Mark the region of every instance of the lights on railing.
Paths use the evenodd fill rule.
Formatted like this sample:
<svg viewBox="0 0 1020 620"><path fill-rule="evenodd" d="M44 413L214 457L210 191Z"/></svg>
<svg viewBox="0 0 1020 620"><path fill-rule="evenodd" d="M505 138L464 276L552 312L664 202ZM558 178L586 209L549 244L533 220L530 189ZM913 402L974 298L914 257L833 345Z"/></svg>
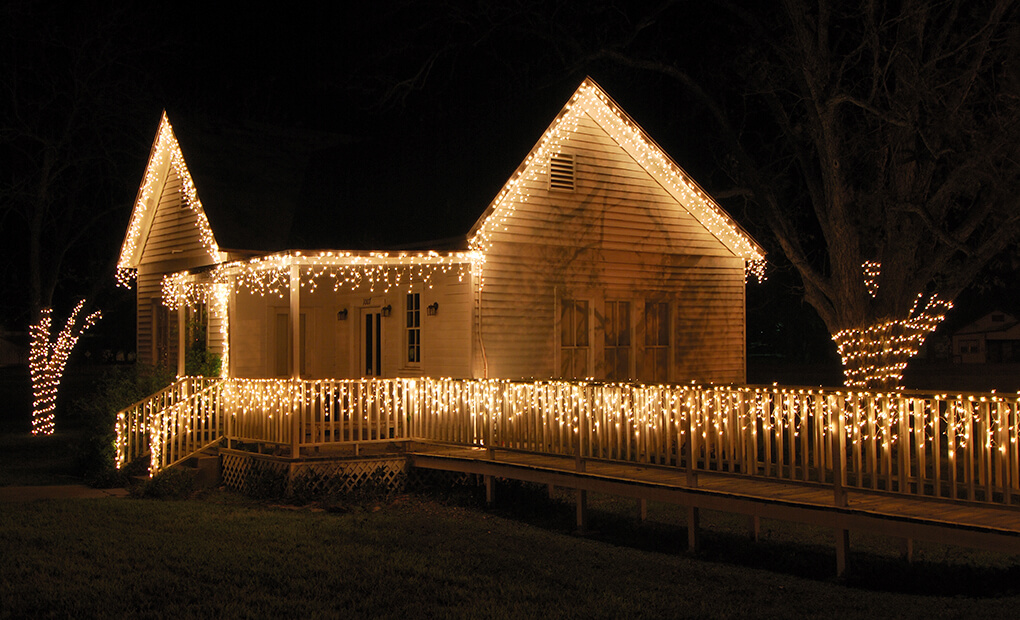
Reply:
<svg viewBox="0 0 1020 620"><path fill-rule="evenodd" d="M879 463L921 450L929 458L961 459L1015 459L1020 425L1017 395L934 394L748 386L651 385L560 381L517 382L494 379L410 378L406 379L298 380L286 379L222 379L204 396L179 399L163 411L145 404L117 417L118 464L124 464L132 436L141 435L151 441L154 458L163 458L163 444L189 432L195 408L218 411L239 426L277 435L244 435L245 439L285 444L292 441L291 424L299 411L304 424L347 422L369 426L381 419L403 420L409 425L395 438L452 441L478 446L501 445L572 455L582 439L585 455L627 460L650 457L678 463L680 446L692 438L705 463L711 460L716 466L740 464L740 472L764 466L768 475L786 476L778 467L778 454L790 454L786 463L803 472L801 459L833 459L833 436L842 428L844 445L859 469L868 465L860 454L876 453ZM882 471L868 471L867 476L893 476L889 468L881 464ZM941 444L945 458L932 451ZM771 451L771 458L752 450Z"/></svg>

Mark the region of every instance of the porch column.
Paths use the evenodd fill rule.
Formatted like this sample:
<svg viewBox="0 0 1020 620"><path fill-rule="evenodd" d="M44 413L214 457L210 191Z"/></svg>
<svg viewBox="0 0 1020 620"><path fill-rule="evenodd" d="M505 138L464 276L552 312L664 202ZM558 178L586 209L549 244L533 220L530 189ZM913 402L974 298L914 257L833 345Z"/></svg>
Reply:
<svg viewBox="0 0 1020 620"><path fill-rule="evenodd" d="M300 377L300 266L292 263L290 267L289 288L290 310L291 378L296 384ZM298 458L300 449L300 419L301 413L300 409L291 409L291 458Z"/></svg>
<svg viewBox="0 0 1020 620"><path fill-rule="evenodd" d="M237 315L237 298L235 284L235 276L231 275L226 286L228 291L227 317L226 318L228 327L226 336L227 340L226 344L228 353L227 358L227 377L231 379L235 377L234 362L233 356L229 355L229 351L234 347L232 323Z"/></svg>
<svg viewBox="0 0 1020 620"><path fill-rule="evenodd" d="M185 364L186 350L186 317L187 307L185 304L181 304L177 311L178 337L177 375L181 377L185 376L186 368Z"/></svg>
<svg viewBox="0 0 1020 620"><path fill-rule="evenodd" d="M291 379L300 379L300 302L300 265L292 264L290 268L289 288L290 296L290 312L291 326L290 330L291 358Z"/></svg>

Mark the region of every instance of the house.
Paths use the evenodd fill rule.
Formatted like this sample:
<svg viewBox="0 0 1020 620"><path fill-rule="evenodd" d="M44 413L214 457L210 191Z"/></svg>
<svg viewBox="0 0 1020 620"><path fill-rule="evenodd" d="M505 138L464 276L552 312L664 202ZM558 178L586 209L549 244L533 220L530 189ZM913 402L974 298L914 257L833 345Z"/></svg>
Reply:
<svg viewBox="0 0 1020 620"><path fill-rule="evenodd" d="M989 313L956 331L952 337L953 360L957 363L1007 363L1020 361L1020 322L1012 315L997 310Z"/></svg>
<svg viewBox="0 0 1020 620"><path fill-rule="evenodd" d="M306 186L310 146L285 136L268 151L277 161L252 159L249 172L259 180L276 179L276 186L261 193L251 181L215 181L208 170L224 158L178 136L168 114L162 116L117 264L120 283L137 285L137 359L177 367L180 375L191 374L189 351L219 362L223 376L254 378L330 378L384 377L591 378L608 381L677 382L744 382L746 357L745 280L764 267L764 251L591 79L585 79L471 228L458 239L426 249L374 250L288 248L271 234L284 228L300 197L255 212L282 185ZM266 175L272 164L283 173ZM252 134L252 141L274 138Z"/></svg>

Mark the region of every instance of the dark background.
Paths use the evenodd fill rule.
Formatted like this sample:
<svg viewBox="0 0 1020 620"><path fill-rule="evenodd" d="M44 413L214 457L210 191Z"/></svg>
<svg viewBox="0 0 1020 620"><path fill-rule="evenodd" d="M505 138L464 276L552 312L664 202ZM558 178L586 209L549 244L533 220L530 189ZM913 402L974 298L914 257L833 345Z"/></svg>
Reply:
<svg viewBox="0 0 1020 620"><path fill-rule="evenodd" d="M731 189L719 171L717 139L712 122L684 88L664 77L570 55L575 42L611 41L652 4L623 2L463 2L441 1L348 3L317 11L245 5L195 9L179 3L152 3L126 8L44 2L4 9L2 80L9 95L33 112L30 122L57 127L81 100L101 94L101 110L77 143L81 153L102 157L89 190L76 197L91 210L103 213L65 260L54 300L57 316L65 316L76 299L93 291L105 318L80 346L79 361L133 349L134 292L114 288L110 262L117 256L162 109L202 123L271 127L320 136L337 144L335 166L343 172L321 201L301 206L319 236L304 244L328 247L381 247L466 233L586 74L592 76L684 168L712 194ZM772 243L757 212L739 199L721 202L767 249L770 264L766 283L748 285L749 380L839 383L835 348L814 311L801 301L798 280ZM668 48L678 63L708 86L725 88L725 64L747 51L714 2L688 2L658 23L649 44ZM28 324L25 232L16 214L2 214L0 326L15 333ZM964 294L934 338L938 339L995 307L1017 313L1015 256L1003 256ZM23 163L16 151L4 150L12 180ZM91 81L84 90L73 86L87 74ZM5 97L5 124L15 117Z"/></svg>

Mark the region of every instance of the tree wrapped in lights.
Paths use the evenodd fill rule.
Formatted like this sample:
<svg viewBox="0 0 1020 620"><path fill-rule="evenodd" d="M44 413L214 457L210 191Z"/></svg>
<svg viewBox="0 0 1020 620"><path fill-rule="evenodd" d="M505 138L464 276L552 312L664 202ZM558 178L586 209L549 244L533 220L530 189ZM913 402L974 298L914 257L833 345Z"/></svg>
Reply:
<svg viewBox="0 0 1020 620"><path fill-rule="evenodd" d="M54 338L52 334L52 308L42 308L39 320L30 326L30 356L29 360L33 399L32 433L36 435L48 435L54 433L54 412L58 390L69 355L80 337L102 317L98 310L90 314L79 323L79 317L86 301L81 299L68 318L63 328Z"/></svg>
<svg viewBox="0 0 1020 620"><path fill-rule="evenodd" d="M820 314L841 354L847 384L882 390L900 385L903 369L958 295L988 262L1016 239L1020 221L1020 85L1011 66L1019 49L1015 26L1016 7L1002 0L960 9L953 3L872 3L866 7L823 0L816 4L783 2L774 23L744 22L758 43L737 72L753 90L761 125L780 139L755 143L730 132L731 173L761 207L776 241L801 277L806 301ZM764 31L786 33L779 38Z"/></svg>
<svg viewBox="0 0 1020 620"><path fill-rule="evenodd" d="M944 318L944 313L953 306L933 293L922 306L921 302L924 296L919 293L907 319L885 321L863 329L845 329L833 335L843 366L846 385L863 389L879 387L890 387L899 385L908 360L918 353L926 338Z"/></svg>
<svg viewBox="0 0 1020 620"><path fill-rule="evenodd" d="M1016 240L1020 225L1020 105L1018 5L1011 0L964 4L953 2L895 2L843 3L832 0L713 4L659 3L625 9L608 0L588 3L583 11L598 28L584 34L530 8L502 20L555 50L541 58L563 58L568 66L604 71L605 63L633 71L654 73L677 87L672 96L685 104L679 116L710 122L712 144L735 187L716 195L743 196L756 207L747 216L760 218L756 230L770 229L774 241L801 278L804 298L818 313L850 364L861 366L846 376L853 384L886 389L899 381L897 372L924 338L914 332L933 329L946 306L932 299L953 300L989 262ZM690 59L731 58L702 69ZM866 285L861 266L875 274ZM874 349L881 349L885 361L874 360Z"/></svg>
<svg viewBox="0 0 1020 620"><path fill-rule="evenodd" d="M754 91L762 123L782 138L770 143L733 138L733 178L750 189L756 203L763 207L774 238L801 277L806 301L818 311L841 353L847 385L877 389L898 387L906 364L941 320L953 300L991 259L1016 239L1020 217L1020 96L1020 83L1015 79L1016 7L1003 0L960 8L952 3L876 3L860 6L823 0L817 4L785 2L771 31L786 33L779 37L764 34L761 23L746 22L761 44L739 72Z"/></svg>

